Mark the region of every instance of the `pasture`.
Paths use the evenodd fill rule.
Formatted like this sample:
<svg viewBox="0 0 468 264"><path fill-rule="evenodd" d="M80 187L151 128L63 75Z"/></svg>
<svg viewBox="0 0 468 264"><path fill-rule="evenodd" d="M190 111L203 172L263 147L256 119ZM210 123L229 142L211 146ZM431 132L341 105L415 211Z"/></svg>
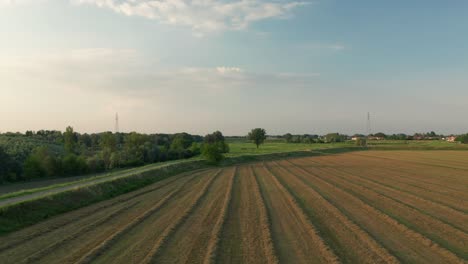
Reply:
<svg viewBox="0 0 468 264"><path fill-rule="evenodd" d="M2 263L375 263L465 263L468 259L468 151L402 151L365 151L289 159L198 170L173 176L133 192L54 217L40 223L0 237L0 258Z"/></svg>

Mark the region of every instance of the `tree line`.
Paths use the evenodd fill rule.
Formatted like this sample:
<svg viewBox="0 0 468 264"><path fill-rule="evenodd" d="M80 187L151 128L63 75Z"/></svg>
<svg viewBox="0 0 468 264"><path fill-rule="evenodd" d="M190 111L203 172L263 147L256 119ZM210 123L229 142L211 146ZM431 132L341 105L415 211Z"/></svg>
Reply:
<svg viewBox="0 0 468 264"><path fill-rule="evenodd" d="M41 130L36 132L28 131L24 134L18 133L8 133L0 135L0 182L12 182L47 177L70 176L102 172L113 169L129 167L165 161L190 158L201 153L201 148L204 138L199 136L186 133L166 134L117 133L108 132L92 134L81 134L74 131L72 127L67 127L65 132Z"/></svg>

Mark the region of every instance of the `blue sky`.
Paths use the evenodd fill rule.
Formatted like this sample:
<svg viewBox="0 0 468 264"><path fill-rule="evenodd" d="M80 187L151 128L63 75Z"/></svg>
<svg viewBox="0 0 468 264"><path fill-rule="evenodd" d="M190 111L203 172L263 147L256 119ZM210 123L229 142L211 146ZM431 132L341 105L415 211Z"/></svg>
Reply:
<svg viewBox="0 0 468 264"><path fill-rule="evenodd" d="M89 132L112 130L114 113L119 112L121 130L147 132L186 132L202 134L218 129L229 135L244 135L252 127L265 127L270 134L339 132L352 134L365 132L367 111L372 113L372 131L415 133L432 130L442 133L460 133L468 131L466 116L468 109L468 2L463 0L441 1L343 1L334 0L302 1L245 0L241 1L198 0L0 0L0 131L23 131L27 129L62 129L69 124L77 130Z"/></svg>

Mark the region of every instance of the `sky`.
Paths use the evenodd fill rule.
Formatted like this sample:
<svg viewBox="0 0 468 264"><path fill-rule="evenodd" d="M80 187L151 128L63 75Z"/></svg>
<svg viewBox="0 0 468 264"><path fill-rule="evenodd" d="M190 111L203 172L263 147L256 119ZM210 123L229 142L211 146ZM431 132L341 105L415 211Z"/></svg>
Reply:
<svg viewBox="0 0 468 264"><path fill-rule="evenodd" d="M371 132L408 133L433 131L446 134L468 133L468 0L440 1L436 0L390 1L360 0L352 1L324 0L6 0L0 0L0 132L48 129L64 130L69 124L78 132L114 131L116 112L119 116L119 128L121 132L166 133L185 132L202 135L219 129L226 135L246 135L251 128L262 127L270 134L321 134L332 132L352 134L366 132L367 111L371 116Z"/></svg>

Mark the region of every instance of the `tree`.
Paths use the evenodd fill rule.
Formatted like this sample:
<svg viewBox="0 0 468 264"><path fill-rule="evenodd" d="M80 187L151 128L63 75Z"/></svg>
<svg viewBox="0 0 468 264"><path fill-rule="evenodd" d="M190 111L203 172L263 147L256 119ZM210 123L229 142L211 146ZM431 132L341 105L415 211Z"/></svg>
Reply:
<svg viewBox="0 0 468 264"><path fill-rule="evenodd" d="M265 129L260 128L256 128L251 130L248 135L248 139L253 141L256 145L258 150L259 146L259 145L263 144L266 139L266 133Z"/></svg>
<svg viewBox="0 0 468 264"><path fill-rule="evenodd" d="M225 138L223 135L220 131L215 131L215 132L211 134L207 134L204 139L204 144L217 144L218 147L221 153L228 153L229 151L229 147L227 143L225 143Z"/></svg>
<svg viewBox="0 0 468 264"><path fill-rule="evenodd" d="M380 132L373 135L376 137L385 139L387 137L384 133Z"/></svg>
<svg viewBox="0 0 468 264"><path fill-rule="evenodd" d="M46 177L59 176L62 172L62 165L60 159L54 156L48 148L44 146L42 146L35 149L29 156L24 163L24 174L27 179L34 178Z"/></svg>
<svg viewBox="0 0 468 264"><path fill-rule="evenodd" d="M225 139L221 132L217 131L211 134L207 134L204 138L204 142L202 148L202 155L206 158L209 163L213 164L217 164L222 160L224 159L223 153L225 153L229 152L229 147L227 143L225 143Z"/></svg>
<svg viewBox="0 0 468 264"><path fill-rule="evenodd" d="M293 137L292 134L288 133L283 136L283 137L286 141L287 143L291 143Z"/></svg>
<svg viewBox="0 0 468 264"><path fill-rule="evenodd" d="M345 137L344 136L339 134L340 133L330 133L326 135L325 134L325 139L327 143L343 142L345 141Z"/></svg>
<svg viewBox="0 0 468 264"><path fill-rule="evenodd" d="M367 146L367 142L365 138L363 137L358 137L356 140L356 145L358 146L365 147Z"/></svg>
<svg viewBox="0 0 468 264"><path fill-rule="evenodd" d="M456 142L457 141L463 144L468 144L468 134L463 134L465 135L461 135L456 138Z"/></svg>
<svg viewBox="0 0 468 264"><path fill-rule="evenodd" d="M173 150L178 150L187 149L191 146L194 141L192 136L186 133L179 133L175 135L172 141L171 146L170 148Z"/></svg>
<svg viewBox="0 0 468 264"><path fill-rule="evenodd" d="M69 154L71 154L75 152L76 145L77 141L77 137L73 130L74 129L70 126L69 125L66 129L65 133L63 134L64 140L64 145L65 151Z"/></svg>
<svg viewBox="0 0 468 264"><path fill-rule="evenodd" d="M117 147L117 140L116 136L111 133L113 132L106 132L101 135L100 143L99 143L101 148L110 152L112 152L116 151Z"/></svg>
<svg viewBox="0 0 468 264"><path fill-rule="evenodd" d="M3 148L0 145L0 183L6 181L15 181L19 175L19 167L18 165L15 161L9 154L5 152Z"/></svg>

